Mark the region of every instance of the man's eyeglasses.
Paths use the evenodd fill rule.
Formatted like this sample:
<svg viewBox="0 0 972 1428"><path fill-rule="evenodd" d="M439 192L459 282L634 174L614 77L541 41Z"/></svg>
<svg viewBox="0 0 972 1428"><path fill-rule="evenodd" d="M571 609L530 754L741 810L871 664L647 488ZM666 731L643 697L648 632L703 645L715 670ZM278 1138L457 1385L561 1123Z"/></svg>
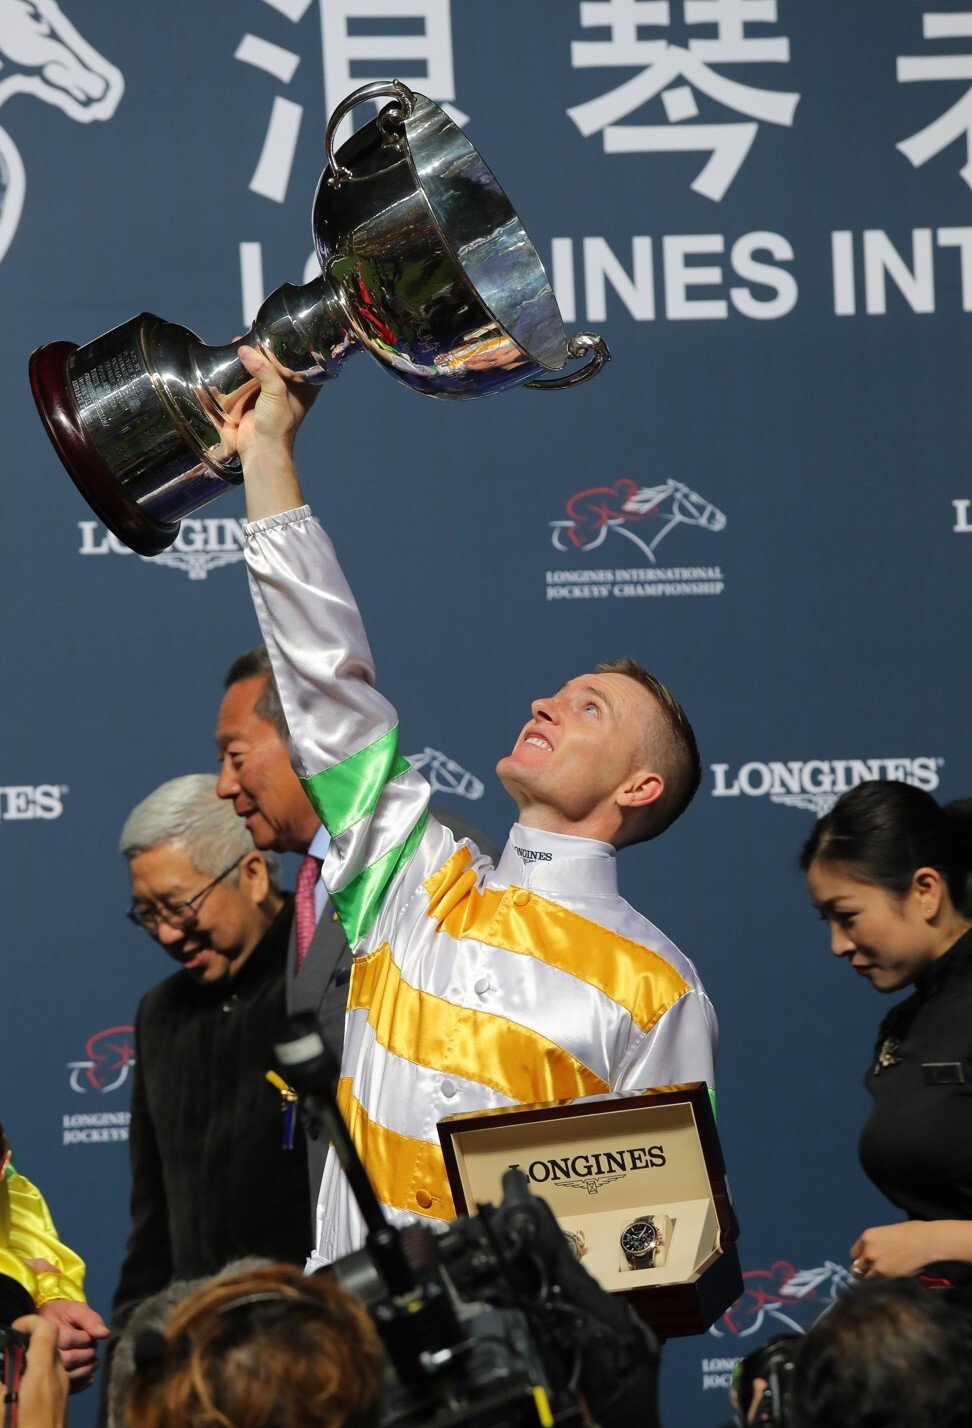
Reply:
<svg viewBox="0 0 972 1428"><path fill-rule="evenodd" d="M173 906L157 905L147 907L133 900L125 915L136 925L153 935L157 930L160 922L181 930L189 929L196 922L201 901L213 888L239 866L246 854L242 854L229 866L192 898Z"/></svg>

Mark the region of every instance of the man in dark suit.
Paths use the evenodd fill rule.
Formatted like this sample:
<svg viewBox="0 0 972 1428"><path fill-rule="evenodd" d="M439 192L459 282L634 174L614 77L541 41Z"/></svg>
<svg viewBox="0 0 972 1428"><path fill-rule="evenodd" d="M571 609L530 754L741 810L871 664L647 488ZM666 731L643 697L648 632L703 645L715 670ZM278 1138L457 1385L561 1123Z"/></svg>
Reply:
<svg viewBox="0 0 972 1428"><path fill-rule="evenodd" d="M121 851L127 860L133 898L127 915L180 968L141 998L135 1020L135 1068L130 1127L132 1227L114 1298L106 1363L135 1306L173 1280L209 1276L245 1252L303 1265L311 1232L302 1131L296 1127L293 1152L288 1149L278 1097L264 1077L274 1063L273 1040L283 1003L291 899L279 891L277 858L255 847L249 835L217 795L211 773L168 780L133 809L122 830Z"/></svg>
<svg viewBox="0 0 972 1428"><path fill-rule="evenodd" d="M330 842L292 769L289 754L289 732L265 647L258 646L235 659L224 677L224 695L217 718L216 739L221 768L216 787L219 796L232 802L258 849L303 854L296 885L286 973L286 1001L288 1012L309 1011L318 1016L326 1041L339 1064L343 1048L345 1015L352 958L342 926L331 909L319 873ZM480 849L495 857L499 852L479 830L452 811L435 806L434 814L460 838L471 837ZM312 1206L315 1211L327 1150L327 1141L320 1137L307 1141Z"/></svg>

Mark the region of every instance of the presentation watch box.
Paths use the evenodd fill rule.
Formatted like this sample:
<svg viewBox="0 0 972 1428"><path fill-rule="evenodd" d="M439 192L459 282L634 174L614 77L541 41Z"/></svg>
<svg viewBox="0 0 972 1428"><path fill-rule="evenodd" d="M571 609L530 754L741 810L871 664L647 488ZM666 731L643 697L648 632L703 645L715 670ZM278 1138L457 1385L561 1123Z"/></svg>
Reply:
<svg viewBox="0 0 972 1428"><path fill-rule="evenodd" d="M704 1332L744 1291L737 1249L738 1226L730 1198L709 1093L704 1081L636 1093L454 1115L439 1122L438 1131L457 1214L474 1214L478 1203L500 1203L503 1173L516 1165L528 1176L532 1191L550 1206L581 1262L606 1290L626 1295L636 1311L662 1339Z"/></svg>

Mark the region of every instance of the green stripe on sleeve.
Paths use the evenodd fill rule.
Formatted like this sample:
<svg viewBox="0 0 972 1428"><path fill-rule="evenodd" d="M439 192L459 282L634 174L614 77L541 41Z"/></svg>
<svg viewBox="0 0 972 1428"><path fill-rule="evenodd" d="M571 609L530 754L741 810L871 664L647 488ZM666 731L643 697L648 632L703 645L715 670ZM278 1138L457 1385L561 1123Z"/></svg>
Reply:
<svg viewBox="0 0 972 1428"><path fill-rule="evenodd" d="M423 836L428 820L428 813L426 809L405 841L388 851L354 878L342 890L331 893L331 901L343 924L349 945L353 948L370 929L376 917L387 888L402 867L410 860Z"/></svg>
<svg viewBox="0 0 972 1428"><path fill-rule="evenodd" d="M301 780L302 786L316 812L332 837L336 837L373 812L385 784L411 767L405 758L398 754L398 724L361 750L320 773Z"/></svg>

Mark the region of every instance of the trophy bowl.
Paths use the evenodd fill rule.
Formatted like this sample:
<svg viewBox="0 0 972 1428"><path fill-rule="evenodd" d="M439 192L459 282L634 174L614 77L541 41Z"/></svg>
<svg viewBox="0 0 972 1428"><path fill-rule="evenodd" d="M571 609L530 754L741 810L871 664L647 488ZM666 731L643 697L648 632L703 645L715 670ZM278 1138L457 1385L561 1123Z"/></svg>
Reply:
<svg viewBox="0 0 972 1428"><path fill-rule="evenodd" d="M422 395L448 399L478 398L518 384L546 391L576 385L598 372L610 356L602 338L586 332L568 339L547 274L515 211L483 159L442 109L396 80L365 85L347 97L330 118L324 139L327 160L313 203L313 235L322 275L303 286L282 285L265 300L242 342L259 348L287 379L319 385L337 377L349 355L365 350L403 383ZM156 555L174 542L181 519L242 481L239 461L222 442L223 429L253 398L258 386L237 358L237 343L209 347L186 328L145 312L82 346L62 341L40 346L30 357L31 393L56 452L89 506L112 533L140 555ZM337 126L356 104L390 96L387 104L335 153Z"/></svg>

